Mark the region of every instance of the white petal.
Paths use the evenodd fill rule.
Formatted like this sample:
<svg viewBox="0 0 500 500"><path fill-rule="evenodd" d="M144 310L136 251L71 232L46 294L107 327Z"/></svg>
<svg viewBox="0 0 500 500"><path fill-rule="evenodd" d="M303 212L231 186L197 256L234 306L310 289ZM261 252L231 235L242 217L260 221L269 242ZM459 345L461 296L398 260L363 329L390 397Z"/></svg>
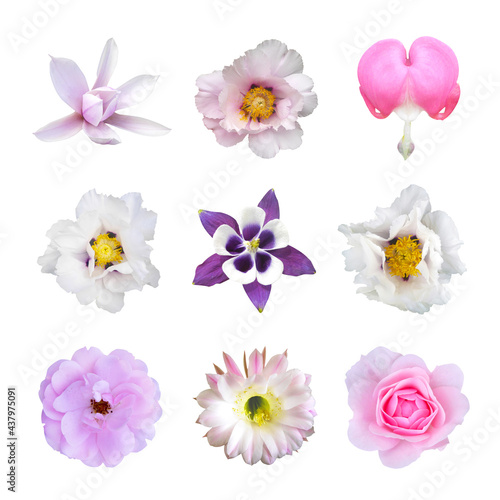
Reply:
<svg viewBox="0 0 500 500"><path fill-rule="evenodd" d="M115 41L111 37L107 42L102 52L98 67L97 74L97 78L93 88L104 87L108 85L111 76L116 66L118 58L118 49Z"/></svg>
<svg viewBox="0 0 500 500"><path fill-rule="evenodd" d="M213 240L215 252L220 255L234 255L234 253L231 253L226 250L226 246L230 238L237 238L243 242L240 235L231 227L227 224L223 224L217 228L213 236Z"/></svg>
<svg viewBox="0 0 500 500"><path fill-rule="evenodd" d="M89 89L84 75L76 63L70 59L53 57L50 63L50 73L52 81L56 91L63 101L73 108L77 113L81 113L82 97Z"/></svg>
<svg viewBox="0 0 500 500"><path fill-rule="evenodd" d="M106 120L106 123L138 134L149 136L160 136L166 134L172 130L158 123L141 117L121 115L117 113L115 113Z"/></svg>
<svg viewBox="0 0 500 500"><path fill-rule="evenodd" d="M125 201L130 212L131 219L131 223L140 227L144 235L144 239L147 241L153 239L157 218L157 214L154 212L146 209L142 207L142 198L140 193L128 193L120 198Z"/></svg>
<svg viewBox="0 0 500 500"><path fill-rule="evenodd" d="M240 215L238 219L239 226L244 239L248 241L252 239L255 236L259 234L264 222L266 216L265 212L262 208L258 207L248 207L243 210Z"/></svg>
<svg viewBox="0 0 500 500"><path fill-rule="evenodd" d="M82 129L83 119L80 114L75 112L70 115L54 121L37 130L34 134L38 139L48 142L63 140L71 137L78 133Z"/></svg>
<svg viewBox="0 0 500 500"><path fill-rule="evenodd" d="M90 277L86 264L76 257L69 254L64 254L59 257L56 267L57 281L62 288L68 292L76 293L92 285L93 281Z"/></svg>
<svg viewBox="0 0 500 500"><path fill-rule="evenodd" d="M253 134L249 135L249 147L255 154L263 158L273 158L282 149L296 149L301 145L303 132L299 125L296 123L296 128L292 130L286 130L281 127L276 131L271 129L266 130L257 134Z"/></svg>
<svg viewBox="0 0 500 500"><path fill-rule="evenodd" d="M94 126L84 120L83 127L84 131L93 142L100 144L106 144L113 145L117 144L121 142L119 137L115 131L105 123L101 123L97 126Z"/></svg>
<svg viewBox="0 0 500 500"><path fill-rule="evenodd" d="M116 89L120 92L118 99L116 110L130 107L143 101L152 93L159 77L151 75L140 75L133 78Z"/></svg>
<svg viewBox="0 0 500 500"><path fill-rule="evenodd" d="M252 439L253 434L250 422L247 422L240 420L235 426L233 430L226 446L226 454L229 458L233 458L247 450Z"/></svg>
<svg viewBox="0 0 500 500"><path fill-rule="evenodd" d="M124 293L114 293L103 287L100 291L96 300L96 305L100 308L104 309L110 312L115 313L119 311L123 308L124 302Z"/></svg>
<svg viewBox="0 0 500 500"><path fill-rule="evenodd" d="M251 283L256 280L257 273L255 263L252 255L246 252L241 255L232 259L230 259L223 263L222 269L228 278L239 283L244 285ZM245 265L244 269L248 269L243 271L236 268L235 265L240 265L238 264L244 260L245 261L251 262L251 267ZM234 262L239 259L236 263Z"/></svg>
<svg viewBox="0 0 500 500"><path fill-rule="evenodd" d="M270 285L277 281L281 276L283 272L284 266L283 262L279 259L268 253L269 252L258 251L255 257L255 267L257 271L257 279L260 284L265 285ZM264 272L260 270L264 268Z"/></svg>
<svg viewBox="0 0 500 500"><path fill-rule="evenodd" d="M271 70L274 75L281 77L285 77L294 73L301 73L303 70L303 64L301 56L294 50L288 50L285 44L277 40L266 40L258 45L256 49L262 51L270 61L271 65Z"/></svg>
<svg viewBox="0 0 500 500"><path fill-rule="evenodd" d="M262 228L261 235L265 230L271 231L274 237L274 243L270 246L260 247L267 249L265 250L283 248L289 245L289 235L285 225L280 219L275 219L270 221ZM262 237L261 240L262 243Z"/></svg>
<svg viewBox="0 0 500 500"><path fill-rule="evenodd" d="M302 109L299 114L299 116L306 116L312 113L313 110L317 107L318 101L317 95L312 90L314 84L311 78L301 73L297 73L286 77L285 80L293 87L299 91L302 95L304 99L304 104Z"/></svg>

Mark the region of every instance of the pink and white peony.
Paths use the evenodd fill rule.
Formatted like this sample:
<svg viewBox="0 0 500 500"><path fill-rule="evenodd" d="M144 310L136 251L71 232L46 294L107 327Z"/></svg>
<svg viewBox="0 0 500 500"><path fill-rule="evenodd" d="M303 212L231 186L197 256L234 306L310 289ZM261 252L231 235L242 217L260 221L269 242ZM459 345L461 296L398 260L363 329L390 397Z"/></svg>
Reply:
<svg viewBox="0 0 500 500"><path fill-rule="evenodd" d="M298 118L309 115L317 105L317 96L312 90L314 84L311 78L303 74L303 64L301 56L294 50L288 50L286 45L277 40L267 40L258 45L255 49L247 51L245 55L235 60L231 66L226 66L223 70L200 76L196 81L199 91L195 98L197 108L204 116L203 121L206 127L214 132L217 142L226 147L233 146L248 136L250 149L257 155L264 158L272 158L282 149L296 149L301 145L303 132L298 123Z"/></svg>
<svg viewBox="0 0 500 500"><path fill-rule="evenodd" d="M296 369L287 370L288 362L286 353L274 356L266 363L266 349L261 352L254 350L250 356L248 363L244 355L244 376L232 358L224 353L224 358L227 374L215 365L216 374L206 374L210 388L201 392L196 399L198 403L204 409L196 422L211 428L206 434L209 444L216 447L224 446L227 458L233 458L241 454L245 462L252 465L260 461L266 464L272 464L277 459L298 450L314 431L313 422L316 415L314 408L315 403L309 387L311 377Z"/></svg>
<svg viewBox="0 0 500 500"><path fill-rule="evenodd" d="M378 300L405 310L420 313L428 311L433 304L445 304L452 297L447 286L453 274L462 274L466 269L457 252L463 243L459 240L457 228L451 218L442 211L431 211L430 199L424 189L413 184L402 191L400 195L389 208L376 208L376 219L362 223L339 226L339 231L345 235L351 248L343 252L346 264L346 270L357 272L355 283L364 286L357 291L365 294L369 299Z"/></svg>
<svg viewBox="0 0 500 500"><path fill-rule="evenodd" d="M145 284L158 287L159 273L150 260L151 247L145 242L154 238L157 214L142 207L142 199L140 193L128 193L120 198L99 194L93 189L83 196L76 209L76 221L62 220L54 224L47 234L51 241L44 255L37 260L44 272L56 275L58 284L68 292L75 293L80 303L85 305L95 301L98 307L114 312L121 310L124 304L124 293L131 290L141 290Z"/></svg>
<svg viewBox="0 0 500 500"><path fill-rule="evenodd" d="M110 125L143 135L155 136L167 134L171 129L152 121L139 117L120 114L115 111L138 104L150 95L158 77L149 75L142 75L135 77L115 89L108 84L117 62L118 49L114 40L109 38L104 48L98 67L97 78L93 87L89 89L87 81L77 64L69 59L52 57L50 64L50 75L56 91L64 102L74 110L72 114L50 123L34 133L38 139L49 142L62 140L73 136L83 129L87 136L95 143L115 145L121 142L119 136Z"/></svg>
<svg viewBox="0 0 500 500"><path fill-rule="evenodd" d="M414 355L402 355L391 351L383 347L378 347L359 360L346 374L346 383L349 393L349 405L353 411L353 417L349 425L348 435L351 442L359 448L369 451L378 450L381 461L386 466L396 468L407 466L418 458L423 451L431 449L442 449L449 443L448 436L456 426L461 424L469 408L469 401L461 392L464 377L459 367L453 364L437 366L431 373L422 359Z"/></svg>
<svg viewBox="0 0 500 500"><path fill-rule="evenodd" d="M43 404L42 418L46 440L51 447L70 458L78 459L88 466L96 467L102 464L109 467L117 466L128 453L141 451L146 445L146 439L151 440L155 434L154 424L160 418L162 411L158 402L160 393L157 381L147 375L147 366L125 350L115 350L106 356L96 347L78 349L70 360L59 360L48 369L46 377L41 383L39 397Z"/></svg>
<svg viewBox="0 0 500 500"><path fill-rule="evenodd" d="M459 70L457 58L452 49L441 41L431 37L421 37L414 41L407 56L405 48L401 42L393 39L381 40L370 47L363 55L358 66L358 76L362 97L373 116L382 120L394 112L405 122L403 137L397 146L405 161L415 149L411 139L411 122L417 118L421 111L425 110L432 119L443 120L449 116L456 106L460 96L460 88L457 82Z"/></svg>

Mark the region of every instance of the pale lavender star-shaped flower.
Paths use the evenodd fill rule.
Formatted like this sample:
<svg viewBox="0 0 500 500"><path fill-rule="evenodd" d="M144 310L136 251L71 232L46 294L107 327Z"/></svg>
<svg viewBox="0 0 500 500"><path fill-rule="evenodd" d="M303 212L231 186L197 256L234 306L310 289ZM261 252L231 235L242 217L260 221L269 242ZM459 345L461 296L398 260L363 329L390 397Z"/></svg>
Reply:
<svg viewBox="0 0 500 500"><path fill-rule="evenodd" d="M49 142L62 140L72 137L82 129L93 142L100 144L117 144L121 142L119 136L110 125L143 135L156 136L167 134L171 129L145 118L119 114L115 111L129 107L142 101L151 94L158 77L151 75L141 75L133 78L117 88L109 87L108 83L116 66L118 55L118 49L114 40L109 38L102 53L97 72L97 80L90 90L87 81L78 65L70 59L52 57L50 64L50 75L56 91L63 101L73 109L73 113L50 123L33 133L38 139Z"/></svg>

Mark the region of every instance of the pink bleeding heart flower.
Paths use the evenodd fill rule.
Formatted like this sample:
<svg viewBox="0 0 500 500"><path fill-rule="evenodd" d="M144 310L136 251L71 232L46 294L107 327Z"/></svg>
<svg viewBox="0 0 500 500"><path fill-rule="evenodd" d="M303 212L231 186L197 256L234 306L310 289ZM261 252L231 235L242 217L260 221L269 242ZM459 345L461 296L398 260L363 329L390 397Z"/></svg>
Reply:
<svg viewBox="0 0 500 500"><path fill-rule="evenodd" d="M205 436L211 446L218 447L223 446L228 460L241 454L246 463L252 465L260 461L268 465L274 463L276 459L296 452L314 431L315 403L309 386L311 377L296 369L288 370L287 352L273 356L266 364L266 351L253 350L247 365L247 358L244 354L244 376L231 356L224 353L224 357L227 373L215 365L216 374L207 374L207 380L210 388L201 392L195 399L204 410L196 422L211 428Z"/></svg>
<svg viewBox="0 0 500 500"><path fill-rule="evenodd" d="M388 467L400 468L408 465L417 459L423 451L431 449L444 449L449 442L448 436L456 426L461 424L469 408L468 399L461 392L463 381L463 374L459 367L453 364L437 366L431 373L422 359L414 355L401 355L383 347L378 347L359 360L346 374L346 383L349 393L349 405L353 411L353 417L349 425L348 435L351 442L360 449L369 451L378 450L382 463Z"/></svg>
<svg viewBox="0 0 500 500"><path fill-rule="evenodd" d="M57 93L74 111L72 114L50 123L34 133L37 138L48 142L66 139L75 135L82 129L93 142L100 144L117 144L121 142L119 136L110 125L143 135L156 136L163 135L171 131L167 127L143 118L115 113L121 109L127 108L142 101L149 96L153 89L158 77L149 75L143 75L135 77L115 89L107 85L109 81L117 63L118 49L114 40L109 38L102 53L97 72L97 78L94 85L90 91L85 77L76 63L69 59L52 57L50 65L50 74Z"/></svg>
<svg viewBox="0 0 500 500"><path fill-rule="evenodd" d="M460 97L460 88L457 81L459 71L457 58L452 49L442 42L432 37L420 37L413 43L407 57L406 50L400 41L392 39L382 40L371 46L363 55L358 66L358 77L360 85L360 91L371 113L377 118L382 119L394 112L405 122L403 137L397 148L406 160L414 150L410 135L412 121L416 119L421 111L425 110L432 119L443 120L447 118L454 109Z"/></svg>
<svg viewBox="0 0 500 500"><path fill-rule="evenodd" d="M99 349L92 347L79 349L70 360L60 360L49 367L46 377L41 383L39 397L43 404L42 418L46 440L51 447L70 458L78 459L88 466L96 467L102 464L109 467L117 466L128 453L141 451L146 445L146 439L151 440L155 434L154 424L160 418L162 411L158 402L160 394L157 382L147 374L147 366L125 350L116 350L105 356Z"/></svg>
<svg viewBox="0 0 500 500"><path fill-rule="evenodd" d="M223 70L200 76L196 81L199 91L195 98L197 108L204 116L203 121L206 127L214 132L217 142L226 147L234 146L248 136L250 149L257 155L263 158L272 158L282 149L296 149L301 145L303 133L297 118L311 114L317 105L317 96L312 90L314 84L311 78L303 74L303 64L301 56L294 50L289 50L285 44L277 40L266 40L234 61L232 65L226 66Z"/></svg>

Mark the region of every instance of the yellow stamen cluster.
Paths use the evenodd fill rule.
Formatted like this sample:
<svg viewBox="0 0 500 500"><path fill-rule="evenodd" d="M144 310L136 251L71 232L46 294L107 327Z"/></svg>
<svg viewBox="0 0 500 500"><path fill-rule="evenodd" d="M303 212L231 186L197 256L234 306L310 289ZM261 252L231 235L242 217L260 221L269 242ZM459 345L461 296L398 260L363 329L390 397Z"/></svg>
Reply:
<svg viewBox="0 0 500 500"><path fill-rule="evenodd" d="M419 246L419 240L414 236L405 237L399 238L387 247L385 249L386 262L389 268L391 276L398 276L407 281L410 276L416 276L420 275L420 271L416 267L420 262L422 258L422 252Z"/></svg>
<svg viewBox="0 0 500 500"><path fill-rule="evenodd" d="M100 234L97 238L93 238L89 243L94 251L95 255L95 265L106 269L112 265L123 261L123 249L120 242L116 238L116 234L111 232L106 232L108 233Z"/></svg>
<svg viewBox="0 0 500 500"><path fill-rule="evenodd" d="M276 98L269 89L253 85L244 97L240 112L242 121L243 120L253 119L255 121L260 121L268 118L275 112L274 103Z"/></svg>
<svg viewBox="0 0 500 500"><path fill-rule="evenodd" d="M264 397L260 396L253 396L247 400L244 406L245 415L249 420L254 422L261 426L271 420L271 409L268 401Z"/></svg>
<svg viewBox="0 0 500 500"><path fill-rule="evenodd" d="M260 241L260 239L258 238L254 238L249 242L245 242L247 247L247 250L252 253L255 253L259 247Z"/></svg>

